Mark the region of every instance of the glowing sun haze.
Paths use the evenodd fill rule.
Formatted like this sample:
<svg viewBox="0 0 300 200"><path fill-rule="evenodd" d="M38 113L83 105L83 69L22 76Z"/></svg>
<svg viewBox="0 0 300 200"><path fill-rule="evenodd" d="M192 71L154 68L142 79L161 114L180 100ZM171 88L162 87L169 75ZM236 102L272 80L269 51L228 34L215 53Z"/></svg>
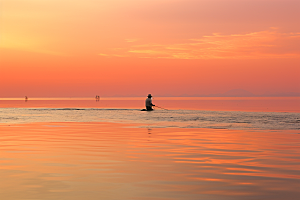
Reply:
<svg viewBox="0 0 300 200"><path fill-rule="evenodd" d="M220 93L240 88L258 95L288 93L300 93L300 11L300 0L100 0L42 0L1 0L0 5L0 97L22 97L26 95L34 97L92 97L96 95L105 96L146 96L149 92L156 96L205 95Z"/></svg>

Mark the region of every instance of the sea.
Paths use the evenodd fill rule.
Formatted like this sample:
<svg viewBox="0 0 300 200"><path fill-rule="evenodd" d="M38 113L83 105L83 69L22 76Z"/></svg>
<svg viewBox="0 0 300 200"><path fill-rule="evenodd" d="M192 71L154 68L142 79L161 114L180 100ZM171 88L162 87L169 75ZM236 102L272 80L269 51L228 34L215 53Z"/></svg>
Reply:
<svg viewBox="0 0 300 200"><path fill-rule="evenodd" d="M98 100L91 98L30 98L26 101L22 98L0 98L0 178L0 200L54 200L58 199L71 200L89 199L126 200L199 200L244 200L279 200L283 199L296 200L300 199L300 97L153 97L154 111L141 111L145 106L145 97L102 97Z"/></svg>
<svg viewBox="0 0 300 200"><path fill-rule="evenodd" d="M0 123L21 123L44 122L102 122L131 123L142 124L136 126L141 127L145 126L150 127L173 128L203 128L226 129L247 129L292 130L300 130L300 97L280 98L230 98L157 98L156 103L158 107L154 107L155 111L147 112L140 111L144 108L144 98L103 98L98 101L93 99L83 98L72 98L58 99L35 98L26 101L22 99L0 99Z"/></svg>

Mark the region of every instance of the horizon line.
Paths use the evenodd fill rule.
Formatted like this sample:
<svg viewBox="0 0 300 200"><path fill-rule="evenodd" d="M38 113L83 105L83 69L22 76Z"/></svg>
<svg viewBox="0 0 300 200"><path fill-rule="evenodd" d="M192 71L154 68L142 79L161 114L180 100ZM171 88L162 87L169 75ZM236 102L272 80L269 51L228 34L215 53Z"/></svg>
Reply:
<svg viewBox="0 0 300 200"><path fill-rule="evenodd" d="M187 98L293 98L300 97L300 95L298 96L154 96L154 98L178 98L182 99ZM29 98L26 100L32 100L39 99L37 100L50 99L67 100L74 99L81 100L79 99L86 100L96 100L96 98L94 97L49 97L39 97L35 96L31 97L27 96ZM142 99L140 98L148 98L144 96L100 96L100 101L101 99L102 98L107 99L111 99L134 98ZM0 100L25 100L25 97L0 97Z"/></svg>

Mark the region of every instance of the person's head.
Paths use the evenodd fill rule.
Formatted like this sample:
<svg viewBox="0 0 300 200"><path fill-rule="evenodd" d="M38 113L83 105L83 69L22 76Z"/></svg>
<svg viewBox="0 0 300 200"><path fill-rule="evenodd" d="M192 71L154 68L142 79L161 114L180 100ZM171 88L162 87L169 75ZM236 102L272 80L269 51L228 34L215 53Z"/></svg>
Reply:
<svg viewBox="0 0 300 200"><path fill-rule="evenodd" d="M148 94L148 98L152 98L152 95L150 94Z"/></svg>

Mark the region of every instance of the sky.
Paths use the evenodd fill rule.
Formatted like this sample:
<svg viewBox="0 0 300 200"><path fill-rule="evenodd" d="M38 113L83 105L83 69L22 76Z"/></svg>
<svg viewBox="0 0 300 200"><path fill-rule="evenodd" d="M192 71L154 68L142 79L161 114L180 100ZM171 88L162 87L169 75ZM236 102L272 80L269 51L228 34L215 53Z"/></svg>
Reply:
<svg viewBox="0 0 300 200"><path fill-rule="evenodd" d="M276 95L286 93L300 93L300 0L294 0L42 0L0 0L0 97L77 97L112 96L146 96L149 92L154 96L202 96L226 92L235 89L243 89L257 95Z"/></svg>

